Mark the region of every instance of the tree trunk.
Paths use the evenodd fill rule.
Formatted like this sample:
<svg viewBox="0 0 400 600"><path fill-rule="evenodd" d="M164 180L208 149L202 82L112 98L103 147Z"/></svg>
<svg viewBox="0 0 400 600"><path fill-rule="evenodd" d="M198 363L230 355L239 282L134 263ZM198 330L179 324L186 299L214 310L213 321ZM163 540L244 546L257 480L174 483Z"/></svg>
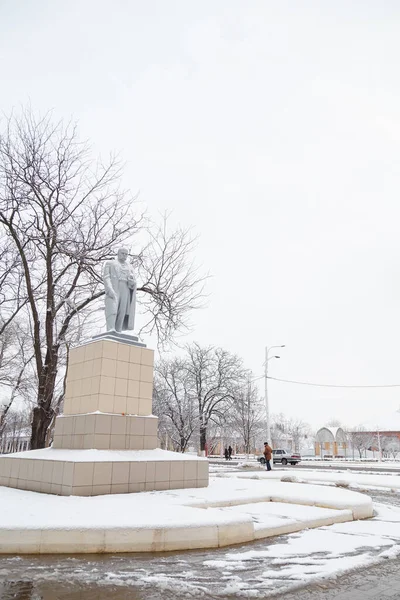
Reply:
<svg viewBox="0 0 400 600"><path fill-rule="evenodd" d="M55 349L53 349L51 358L44 367L39 380L39 389L37 401L37 405L33 410L31 444L31 449L40 449L46 447L47 430L51 423L53 418L54 411L52 407L52 402L55 388L58 357Z"/></svg>
<svg viewBox="0 0 400 600"><path fill-rule="evenodd" d="M207 435L207 426L203 425L200 428L200 449L201 451L205 451L206 447Z"/></svg>
<svg viewBox="0 0 400 600"><path fill-rule="evenodd" d="M41 406L35 406L33 410L32 426L31 445L32 450L44 448L46 445L46 436L48 427L51 423L52 417L50 414L48 417L45 411Z"/></svg>

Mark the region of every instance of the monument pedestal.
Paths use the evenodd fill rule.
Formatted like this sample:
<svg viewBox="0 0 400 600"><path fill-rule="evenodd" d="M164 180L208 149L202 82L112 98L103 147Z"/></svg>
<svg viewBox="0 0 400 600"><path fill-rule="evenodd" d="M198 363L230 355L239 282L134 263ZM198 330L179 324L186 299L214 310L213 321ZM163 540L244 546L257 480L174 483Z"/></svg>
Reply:
<svg viewBox="0 0 400 600"><path fill-rule="evenodd" d="M66 383L66 394L64 404L64 415L56 418L53 447L7 455L0 457L0 485L39 492L67 495L93 495L208 486L208 460L201 458L160 450L158 446L157 429L158 419L152 415L153 366L154 352L130 337L109 332L88 343L71 350Z"/></svg>

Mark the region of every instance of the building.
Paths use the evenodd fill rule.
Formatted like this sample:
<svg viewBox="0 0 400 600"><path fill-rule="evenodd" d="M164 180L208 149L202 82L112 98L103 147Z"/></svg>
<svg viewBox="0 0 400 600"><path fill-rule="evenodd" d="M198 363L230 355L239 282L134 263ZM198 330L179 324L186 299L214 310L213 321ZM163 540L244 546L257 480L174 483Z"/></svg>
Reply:
<svg viewBox="0 0 400 600"><path fill-rule="evenodd" d="M27 428L17 429L13 431L5 431L0 441L0 454L5 454L24 451L30 449L30 440L32 431L30 427Z"/></svg>
<svg viewBox="0 0 400 600"><path fill-rule="evenodd" d="M400 442L400 409L399 409L391 413L378 417L375 422L365 423L359 428L361 432L371 436L378 436L398 439Z"/></svg>
<svg viewBox="0 0 400 600"><path fill-rule="evenodd" d="M396 458L400 453L400 409L391 413L377 417L377 419L347 430L347 433L341 427L323 427L317 431L315 441L315 451L316 457L337 457L378 459L379 457L390 458Z"/></svg>
<svg viewBox="0 0 400 600"><path fill-rule="evenodd" d="M320 458L329 457L346 457L348 453L348 443L346 433L341 427L322 427L317 432L315 440L315 456Z"/></svg>
<svg viewBox="0 0 400 600"><path fill-rule="evenodd" d="M368 451L373 453L373 458L378 452L378 457L389 458L396 458L400 451L400 409L393 412L379 417L374 421L365 423L352 432L349 432L349 436L354 438L353 444L361 456L362 452L367 457Z"/></svg>

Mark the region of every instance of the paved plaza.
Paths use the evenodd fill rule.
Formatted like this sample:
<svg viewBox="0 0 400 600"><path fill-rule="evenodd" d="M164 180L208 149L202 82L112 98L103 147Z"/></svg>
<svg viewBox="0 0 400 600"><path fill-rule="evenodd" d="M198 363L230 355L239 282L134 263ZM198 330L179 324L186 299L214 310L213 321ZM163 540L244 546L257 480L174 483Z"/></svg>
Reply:
<svg viewBox="0 0 400 600"><path fill-rule="evenodd" d="M381 600L387 599L400 600L400 560L396 559L364 569L350 573L336 579L327 580L326 582L308 586L304 588L284 594L278 594L272 597L284 600Z"/></svg>
<svg viewBox="0 0 400 600"><path fill-rule="evenodd" d="M374 518L304 531L287 536L278 536L244 545L188 552L124 554L0 556L0 600L132 600L184 599L188 597L206 600L233 600L243 597L290 600L348 600L400 598L400 558L397 554L400 547L400 495L397 489L369 489L376 511ZM231 478L217 478L222 483L227 486ZM238 478L242 485L248 479ZM249 480L260 486L261 481ZM344 576L339 573L351 568ZM331 493L335 488L324 488Z"/></svg>
<svg viewBox="0 0 400 600"><path fill-rule="evenodd" d="M367 570L356 571L341 577L295 590L288 593L264 596L266 600L384 600L389 599L396 600L400 599L400 560L391 560L386 563L373 566ZM170 590L164 590L162 595L156 590L121 587L99 587L95 584L83 585L52 583L35 583L31 581L16 580L0 583L0 596L1 600L47 600L152 600L161 598L182 598L179 592ZM205 600L233 600L235 596L210 595L206 592L200 596ZM263 596L255 596L261 600Z"/></svg>

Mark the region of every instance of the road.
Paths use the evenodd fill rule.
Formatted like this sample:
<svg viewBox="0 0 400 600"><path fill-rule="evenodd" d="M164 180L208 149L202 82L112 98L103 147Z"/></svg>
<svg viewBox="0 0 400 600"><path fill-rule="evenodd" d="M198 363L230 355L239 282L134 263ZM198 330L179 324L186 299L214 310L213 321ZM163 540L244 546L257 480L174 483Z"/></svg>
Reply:
<svg viewBox="0 0 400 600"><path fill-rule="evenodd" d="M333 463L326 462L321 464L317 464L313 463L312 465L306 462L296 465L295 469L320 470L327 470L344 471L361 472L365 473L366 471L376 473L381 473L400 474L400 466L387 466L383 463L380 464L374 463L359 464L355 463Z"/></svg>
<svg viewBox="0 0 400 600"><path fill-rule="evenodd" d="M314 461L305 461L294 466L289 465L285 467L281 465L274 465L274 469L282 470L286 468L303 470L303 469L310 470L325 470L344 471L361 472L365 473L366 471L376 473L400 474L400 463L395 465L392 462L387 464L383 463L332 462L326 461L322 462ZM237 469L241 462L254 462L254 468L259 469L260 468L257 462L253 460L249 461L239 460L235 460L227 461L219 459L210 459L210 465L214 465L224 467Z"/></svg>

